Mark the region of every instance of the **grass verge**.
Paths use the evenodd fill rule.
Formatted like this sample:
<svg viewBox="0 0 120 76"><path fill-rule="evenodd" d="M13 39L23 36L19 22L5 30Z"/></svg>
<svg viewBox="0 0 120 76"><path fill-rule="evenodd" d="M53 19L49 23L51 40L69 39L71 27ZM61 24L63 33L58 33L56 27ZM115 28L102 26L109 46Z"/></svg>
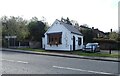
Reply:
<svg viewBox="0 0 120 76"><path fill-rule="evenodd" d="M99 57L107 57L116 58L120 57L120 54L114 54L102 53L101 52L97 53L93 53L83 52L76 51L71 54L74 54L82 56L86 56Z"/></svg>
<svg viewBox="0 0 120 76"><path fill-rule="evenodd" d="M46 52L46 51L41 49L37 49L27 48L16 48L19 50L31 51L40 52Z"/></svg>
<svg viewBox="0 0 120 76"><path fill-rule="evenodd" d="M28 48L17 48L20 50L27 50L37 52L48 52L57 53L70 54L75 55L86 56L99 57L107 57L116 58L120 57L120 54L112 54L97 52L99 53L92 53L88 52L76 51L67 51L69 52L65 51L48 51L40 49L36 49Z"/></svg>

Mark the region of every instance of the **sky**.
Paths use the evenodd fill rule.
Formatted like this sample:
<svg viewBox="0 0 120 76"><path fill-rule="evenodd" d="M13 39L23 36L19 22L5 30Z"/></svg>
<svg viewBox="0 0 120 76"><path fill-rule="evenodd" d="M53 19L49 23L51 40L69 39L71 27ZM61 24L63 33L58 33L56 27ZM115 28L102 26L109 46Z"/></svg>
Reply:
<svg viewBox="0 0 120 76"><path fill-rule="evenodd" d="M42 19L42 16L44 16L46 20L49 24L52 24L55 20L56 19L61 19L61 17L65 18L69 17L70 20L75 20L80 24L78 25L86 24L90 27L98 28L100 30L105 32L109 32L111 28L112 29L115 31L119 30L118 29L118 3L120 0L0 0L0 17L5 16L20 16L24 18L29 20L30 19L35 16L40 20Z"/></svg>

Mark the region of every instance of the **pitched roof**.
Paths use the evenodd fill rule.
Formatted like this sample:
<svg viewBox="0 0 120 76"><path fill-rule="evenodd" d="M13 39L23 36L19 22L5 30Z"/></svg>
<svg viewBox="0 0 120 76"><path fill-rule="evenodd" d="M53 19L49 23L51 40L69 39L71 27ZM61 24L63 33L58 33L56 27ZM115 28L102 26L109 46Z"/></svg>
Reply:
<svg viewBox="0 0 120 76"><path fill-rule="evenodd" d="M60 23L72 33L81 35L83 34L79 32L77 28L76 30L75 26L74 28L73 25L70 25L58 20Z"/></svg>

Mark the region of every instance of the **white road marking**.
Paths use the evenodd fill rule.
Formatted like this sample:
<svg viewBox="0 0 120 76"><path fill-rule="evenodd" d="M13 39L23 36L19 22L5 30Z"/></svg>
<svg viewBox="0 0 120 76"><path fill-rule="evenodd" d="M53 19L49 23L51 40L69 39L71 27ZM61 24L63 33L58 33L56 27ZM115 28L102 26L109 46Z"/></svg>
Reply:
<svg viewBox="0 0 120 76"><path fill-rule="evenodd" d="M112 74L112 73L100 72L87 70L80 69L67 67L63 67L57 66L52 66L55 68L64 69L77 71L88 72L98 74Z"/></svg>
<svg viewBox="0 0 120 76"><path fill-rule="evenodd" d="M16 62L26 64L28 64L28 62L22 61L10 60L6 59L2 59L2 60L12 62Z"/></svg>

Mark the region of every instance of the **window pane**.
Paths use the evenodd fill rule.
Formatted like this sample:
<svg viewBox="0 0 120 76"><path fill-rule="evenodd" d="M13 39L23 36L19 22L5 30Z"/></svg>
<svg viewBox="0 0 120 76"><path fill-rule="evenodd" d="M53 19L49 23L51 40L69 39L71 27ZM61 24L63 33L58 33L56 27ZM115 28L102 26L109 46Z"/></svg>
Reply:
<svg viewBox="0 0 120 76"><path fill-rule="evenodd" d="M49 43L53 45L60 44L61 44L62 40L61 35L63 34L61 33L51 33L53 34L48 34L48 41L47 39L48 43Z"/></svg>
<svg viewBox="0 0 120 76"><path fill-rule="evenodd" d="M59 38L59 44L63 43L62 42L62 38L60 36Z"/></svg>

